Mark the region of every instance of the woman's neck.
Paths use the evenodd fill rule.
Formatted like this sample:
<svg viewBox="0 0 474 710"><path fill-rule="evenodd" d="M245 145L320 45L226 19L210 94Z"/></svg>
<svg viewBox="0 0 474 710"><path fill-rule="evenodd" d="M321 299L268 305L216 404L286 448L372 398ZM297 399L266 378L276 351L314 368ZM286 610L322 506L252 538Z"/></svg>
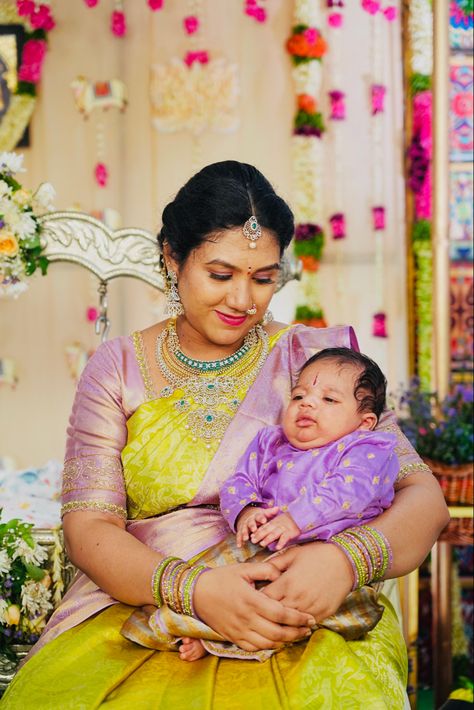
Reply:
<svg viewBox="0 0 474 710"><path fill-rule="evenodd" d="M181 350L188 357L204 361L209 361L222 359L231 355L241 347L244 341L244 336L233 342L227 343L216 343L209 340L192 326L185 318L178 318L176 328Z"/></svg>

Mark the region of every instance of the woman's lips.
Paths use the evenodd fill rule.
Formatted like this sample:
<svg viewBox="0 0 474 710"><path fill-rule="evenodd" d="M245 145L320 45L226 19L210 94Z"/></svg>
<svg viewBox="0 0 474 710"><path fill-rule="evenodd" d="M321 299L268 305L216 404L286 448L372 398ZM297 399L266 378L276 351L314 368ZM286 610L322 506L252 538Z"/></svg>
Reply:
<svg viewBox="0 0 474 710"><path fill-rule="evenodd" d="M246 315L235 317L221 312L216 310L217 316L227 325L235 326L239 326L243 324L247 317Z"/></svg>

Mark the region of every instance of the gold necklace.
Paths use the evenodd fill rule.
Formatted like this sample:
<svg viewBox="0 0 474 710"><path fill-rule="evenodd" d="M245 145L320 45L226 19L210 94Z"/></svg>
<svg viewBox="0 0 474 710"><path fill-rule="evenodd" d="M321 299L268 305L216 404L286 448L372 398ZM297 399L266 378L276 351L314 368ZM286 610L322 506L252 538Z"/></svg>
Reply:
<svg viewBox="0 0 474 710"><path fill-rule="evenodd" d="M252 383L263 364L269 352L268 337L264 329L259 325L250 331L245 340L249 347L243 356L219 368L219 374L206 370L197 370L176 357L175 350L180 347L176 329L176 322L173 318L157 339L156 346L156 362L163 376L169 384L161 390L158 397L171 397L178 389L183 391L183 396L175 402L174 407L181 412L188 411L185 428L189 430L193 440L204 439L207 448L211 448L211 442L221 439L241 401L237 393Z"/></svg>

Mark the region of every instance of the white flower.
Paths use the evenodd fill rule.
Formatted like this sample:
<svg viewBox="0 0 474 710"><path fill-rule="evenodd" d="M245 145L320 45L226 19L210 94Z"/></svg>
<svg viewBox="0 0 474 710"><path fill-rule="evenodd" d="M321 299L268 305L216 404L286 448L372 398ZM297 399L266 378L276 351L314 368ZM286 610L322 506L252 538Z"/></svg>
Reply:
<svg viewBox="0 0 474 710"><path fill-rule="evenodd" d="M25 172L25 169L21 166L23 165L24 155L19 155L13 152L2 152L0 155L0 173L5 172L11 175L20 172Z"/></svg>
<svg viewBox="0 0 474 710"><path fill-rule="evenodd" d="M31 615L39 615L44 614L52 610L53 606L50 601L51 593L41 582L37 582L30 580L23 585L21 593L22 609L25 612Z"/></svg>
<svg viewBox="0 0 474 710"><path fill-rule="evenodd" d="M46 560L48 556L46 550L42 547L36 544L32 549L24 540L20 539L13 554L13 559L20 557L24 562L37 565Z"/></svg>
<svg viewBox="0 0 474 710"><path fill-rule="evenodd" d="M12 189L4 180L0 179L0 198L1 198L5 196L11 197Z"/></svg>
<svg viewBox="0 0 474 710"><path fill-rule="evenodd" d="M34 210L53 210L54 208L53 202L56 196L56 192L53 186L50 183L46 182L42 183L34 194L32 204Z"/></svg>
<svg viewBox="0 0 474 710"><path fill-rule="evenodd" d="M24 212L20 214L18 222L15 229L16 232L21 239L26 239L35 235L37 227L36 221L32 215L28 212Z"/></svg>
<svg viewBox="0 0 474 710"><path fill-rule="evenodd" d="M5 616L8 606L7 602L2 598L0 598L0 624L2 624L6 625L6 616Z"/></svg>
<svg viewBox="0 0 474 710"><path fill-rule="evenodd" d="M0 550L0 575L8 573L10 569L11 565L11 561L6 551L4 550Z"/></svg>

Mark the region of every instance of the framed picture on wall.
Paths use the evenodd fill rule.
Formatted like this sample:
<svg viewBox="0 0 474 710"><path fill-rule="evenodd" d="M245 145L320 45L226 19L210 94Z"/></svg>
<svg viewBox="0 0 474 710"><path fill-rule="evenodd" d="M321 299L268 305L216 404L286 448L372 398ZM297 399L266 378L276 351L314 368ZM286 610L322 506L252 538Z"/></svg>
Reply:
<svg viewBox="0 0 474 710"><path fill-rule="evenodd" d="M30 111L26 114L20 110L19 97L15 94L18 83L18 70L23 46L26 38L25 29L21 24L0 24L0 150L10 150L16 147L28 147L30 143L29 126ZM16 132L18 136L14 145L3 146L1 138L3 134L11 135L10 125L13 121L16 125ZM26 120L26 125L22 126L20 122ZM20 126L20 132L18 135L18 126Z"/></svg>

